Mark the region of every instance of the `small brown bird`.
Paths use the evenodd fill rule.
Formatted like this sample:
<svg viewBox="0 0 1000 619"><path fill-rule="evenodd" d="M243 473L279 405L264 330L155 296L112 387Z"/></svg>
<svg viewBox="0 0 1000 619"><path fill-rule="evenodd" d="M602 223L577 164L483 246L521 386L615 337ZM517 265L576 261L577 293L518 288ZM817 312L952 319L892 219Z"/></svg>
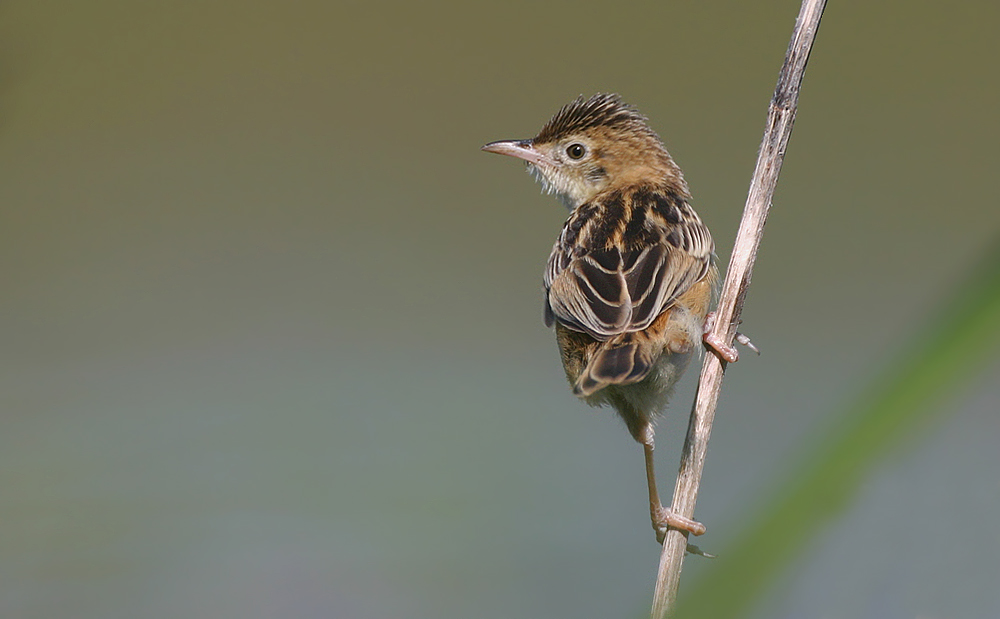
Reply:
<svg viewBox="0 0 1000 619"><path fill-rule="evenodd" d="M554 326L565 372L574 394L593 406L612 405L644 450L652 525L661 543L669 526L699 535L705 532L703 524L671 513L659 501L653 466L654 420L664 410L673 387L702 342L706 318L717 287L718 271L714 264L714 244L709 232L689 203L691 197L683 175L644 116L613 94L598 94L588 99L581 97L561 108L533 139L490 142L482 150L521 158L548 193L556 193L571 211L549 257L544 276L546 326ZM722 343L711 343L726 360L735 360L736 351Z"/></svg>

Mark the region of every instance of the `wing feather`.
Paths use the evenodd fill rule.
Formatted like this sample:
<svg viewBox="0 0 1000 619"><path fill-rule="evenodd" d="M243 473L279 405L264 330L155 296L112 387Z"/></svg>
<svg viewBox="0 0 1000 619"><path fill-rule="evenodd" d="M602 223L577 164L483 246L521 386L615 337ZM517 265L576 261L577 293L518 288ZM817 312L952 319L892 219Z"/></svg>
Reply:
<svg viewBox="0 0 1000 619"><path fill-rule="evenodd" d="M611 206L597 201L580 206L568 220L550 255L544 277L546 292L546 325L557 320L571 329L583 332L603 341L620 334L644 330L659 316L673 305L676 299L709 272L714 246L707 229L687 203L678 195L646 189L606 196L603 200L616 202ZM623 238L623 230L641 231L629 238Z"/></svg>

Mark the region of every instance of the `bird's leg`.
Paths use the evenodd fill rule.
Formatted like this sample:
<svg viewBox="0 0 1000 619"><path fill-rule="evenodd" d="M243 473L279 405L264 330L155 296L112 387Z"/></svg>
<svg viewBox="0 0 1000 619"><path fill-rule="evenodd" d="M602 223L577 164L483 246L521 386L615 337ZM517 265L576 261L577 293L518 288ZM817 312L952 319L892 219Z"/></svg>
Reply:
<svg viewBox="0 0 1000 619"><path fill-rule="evenodd" d="M739 354L735 347L728 345L712 333L716 318L716 313L713 311L706 315L704 326L704 333L703 338L704 342L720 356L726 362L733 363L739 360ZM749 348L759 355L760 351L752 342L749 337L741 333L737 332L733 340Z"/></svg>
<svg viewBox="0 0 1000 619"><path fill-rule="evenodd" d="M674 513L663 506L660 500L655 479L654 460L653 456L654 450L653 429L649 425L642 442L644 451L649 498L649 502L651 519L658 543L663 543L668 527L687 531L697 536L706 533L706 527L701 523Z"/></svg>

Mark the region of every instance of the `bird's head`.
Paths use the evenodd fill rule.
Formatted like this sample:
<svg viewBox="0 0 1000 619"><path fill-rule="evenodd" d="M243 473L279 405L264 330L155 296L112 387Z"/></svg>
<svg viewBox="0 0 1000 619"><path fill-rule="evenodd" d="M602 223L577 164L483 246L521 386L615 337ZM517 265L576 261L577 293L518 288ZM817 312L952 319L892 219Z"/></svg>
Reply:
<svg viewBox="0 0 1000 619"><path fill-rule="evenodd" d="M597 94L586 100L581 96L558 111L533 139L491 142L483 147L485 151L517 157L527 162L528 168L541 182L546 191L556 194L572 209L591 199L602 191L640 184L668 184L680 194L687 195L688 191L680 170L673 161L655 132L648 126L646 118L614 94Z"/></svg>

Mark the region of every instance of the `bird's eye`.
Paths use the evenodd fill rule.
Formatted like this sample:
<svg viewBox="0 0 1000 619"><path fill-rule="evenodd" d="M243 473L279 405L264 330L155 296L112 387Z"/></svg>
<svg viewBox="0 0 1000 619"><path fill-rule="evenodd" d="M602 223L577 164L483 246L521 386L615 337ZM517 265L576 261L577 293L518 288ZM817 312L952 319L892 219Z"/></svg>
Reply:
<svg viewBox="0 0 1000 619"><path fill-rule="evenodd" d="M569 157L577 160L582 158L586 152L586 150L584 146L578 143L574 143L567 147L566 152Z"/></svg>

